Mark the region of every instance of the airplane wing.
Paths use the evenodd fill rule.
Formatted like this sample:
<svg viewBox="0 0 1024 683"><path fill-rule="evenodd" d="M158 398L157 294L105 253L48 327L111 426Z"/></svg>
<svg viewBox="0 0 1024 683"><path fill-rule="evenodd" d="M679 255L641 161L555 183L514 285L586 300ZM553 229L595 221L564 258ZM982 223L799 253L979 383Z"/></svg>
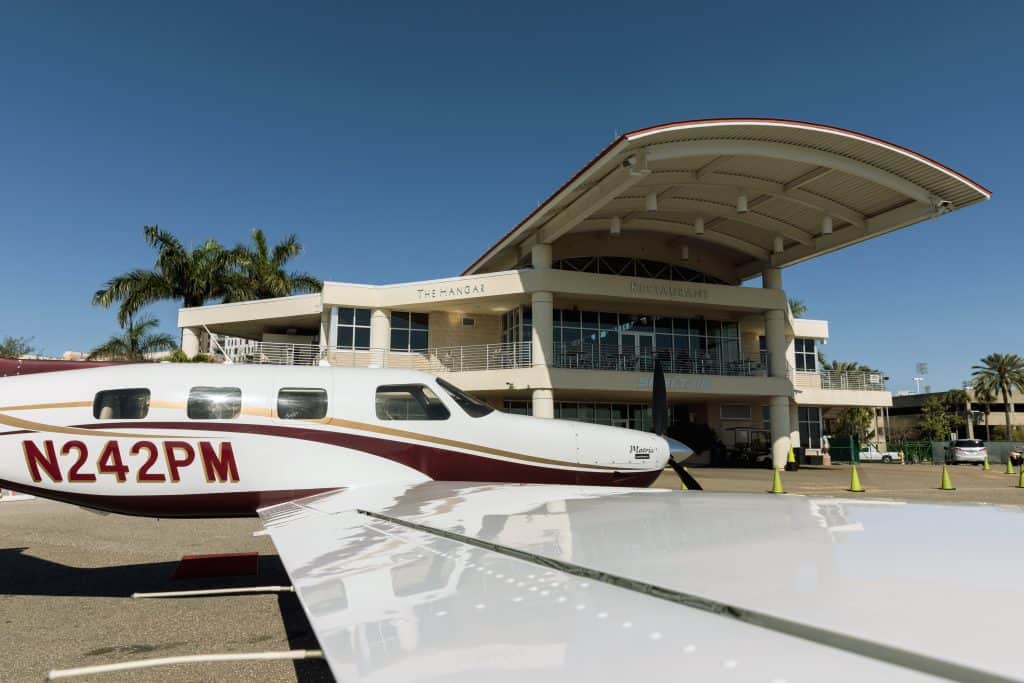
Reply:
<svg viewBox="0 0 1024 683"><path fill-rule="evenodd" d="M277 548L332 671L338 681L616 681L648 678L708 681L1019 680L1023 670L1013 637L1024 600L1015 582L997 577L1021 565L1022 553L1014 546L1024 529L1022 507L918 505L883 501L589 487L434 482L333 492L263 509L260 515Z"/></svg>

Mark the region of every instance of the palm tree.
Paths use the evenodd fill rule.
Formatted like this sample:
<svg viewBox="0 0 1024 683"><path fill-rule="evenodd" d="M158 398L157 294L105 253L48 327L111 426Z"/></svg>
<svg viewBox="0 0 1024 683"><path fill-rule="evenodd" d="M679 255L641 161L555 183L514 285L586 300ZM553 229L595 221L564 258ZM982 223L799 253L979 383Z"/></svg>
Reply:
<svg viewBox="0 0 1024 683"><path fill-rule="evenodd" d="M790 298L788 301L791 312L794 318L803 318L807 312L807 306L802 300Z"/></svg>
<svg viewBox="0 0 1024 683"><path fill-rule="evenodd" d="M249 247L240 245L233 250L233 259L239 270L227 281L225 301L241 301L289 296L296 293L319 292L322 288L322 281L309 274L300 272L288 272L285 268L286 264L302 252L302 247L295 234L290 234L270 249L262 229L257 228L252 230L252 243Z"/></svg>
<svg viewBox="0 0 1024 683"><path fill-rule="evenodd" d="M1003 399L1007 441L1012 439L1012 419L1014 411L1012 400L1012 394L1015 389L1024 391L1024 359L1016 354L1008 354L992 353L981 359L981 364L972 366L972 378L974 382L983 382L994 392L999 391Z"/></svg>
<svg viewBox="0 0 1024 683"><path fill-rule="evenodd" d="M181 300L185 307L201 306L209 300L224 297L231 270L237 253L225 249L214 240L208 240L194 249L186 248L176 237L154 225L144 227L145 241L158 251L153 270L136 269L113 278L94 294L92 303L106 308L119 302L118 322L124 328L131 316L147 304L165 300Z"/></svg>
<svg viewBox="0 0 1024 683"><path fill-rule="evenodd" d="M144 360L146 354L163 351L168 351L176 348L175 340L170 335L163 333L151 333L150 331L158 325L158 320L151 317L143 317L135 323L129 315L123 334L111 336L108 340L90 352L88 359L123 360Z"/></svg>
<svg viewBox="0 0 1024 683"><path fill-rule="evenodd" d="M982 403L984 412L985 436L986 441L990 439L990 432L989 423L991 411L991 403L995 401L996 397L996 393L994 389L985 378L977 377L973 380L972 389L976 400Z"/></svg>

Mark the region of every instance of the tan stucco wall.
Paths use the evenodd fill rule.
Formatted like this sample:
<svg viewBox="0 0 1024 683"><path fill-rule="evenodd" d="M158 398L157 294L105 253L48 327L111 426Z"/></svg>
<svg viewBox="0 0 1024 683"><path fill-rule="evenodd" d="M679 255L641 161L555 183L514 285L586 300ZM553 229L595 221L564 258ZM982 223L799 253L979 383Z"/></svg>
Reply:
<svg viewBox="0 0 1024 683"><path fill-rule="evenodd" d="M470 346L501 343L501 317L497 315L485 315L467 314L459 312L435 311L429 314L429 342L432 347ZM463 320L466 316L475 320L472 326L463 325Z"/></svg>

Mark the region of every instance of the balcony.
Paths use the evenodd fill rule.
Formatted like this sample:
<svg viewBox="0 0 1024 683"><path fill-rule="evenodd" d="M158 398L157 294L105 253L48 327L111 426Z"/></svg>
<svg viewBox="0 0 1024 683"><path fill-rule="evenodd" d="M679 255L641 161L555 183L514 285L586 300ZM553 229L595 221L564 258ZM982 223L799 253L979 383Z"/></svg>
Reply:
<svg viewBox="0 0 1024 683"><path fill-rule="evenodd" d="M740 358L726 359L712 353L692 355L685 351L677 352L665 350L615 351L592 345L564 345L555 348L553 366L560 368L638 372L653 372L655 360L660 361L664 372L676 374L757 377L768 376L768 356L763 352L758 359Z"/></svg>
<svg viewBox="0 0 1024 683"><path fill-rule="evenodd" d="M421 352L394 352L383 349L321 348L314 344L292 344L223 338L213 345L216 356L226 361L242 364L297 365L313 366L323 364L345 367L381 367L423 370L435 373L455 373L528 368L532 367L532 343L525 342L431 348ZM655 360L659 360L665 372L673 374L761 377L769 375L767 353L756 359L724 359L714 354L691 356L685 352L676 353L663 350L613 351L593 345L565 345L554 348L552 367L559 368L627 372L652 372Z"/></svg>
<svg viewBox="0 0 1024 683"><path fill-rule="evenodd" d="M884 376L880 373L859 371L839 372L827 370L821 370L813 372L797 371L791 371L791 378L796 389L806 389L868 391L887 391Z"/></svg>

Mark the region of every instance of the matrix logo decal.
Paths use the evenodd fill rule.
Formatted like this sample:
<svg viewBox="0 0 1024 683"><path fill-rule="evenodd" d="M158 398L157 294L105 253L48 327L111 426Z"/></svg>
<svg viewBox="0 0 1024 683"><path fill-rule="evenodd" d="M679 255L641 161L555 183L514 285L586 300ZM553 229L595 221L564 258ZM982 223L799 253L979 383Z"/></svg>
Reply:
<svg viewBox="0 0 1024 683"><path fill-rule="evenodd" d="M231 442L222 442L216 447L209 441L198 441L198 464L196 448L188 442L171 440L158 444L152 441L136 441L123 451L128 454L127 465L119 441L107 441L94 456L95 468L88 467L90 455L87 445L79 440L66 441L59 449L53 440L45 440L41 445L31 440L24 440L23 447L26 465L32 482L42 483L44 475L52 482L86 483L97 482L99 476L108 476L118 483L125 483L130 472L134 471L137 483L179 483L183 471L201 465L207 483L239 483L239 474Z"/></svg>
<svg viewBox="0 0 1024 683"><path fill-rule="evenodd" d="M630 446L630 454L637 460L649 460L651 456L654 452L654 448L650 447L645 447L634 444Z"/></svg>

